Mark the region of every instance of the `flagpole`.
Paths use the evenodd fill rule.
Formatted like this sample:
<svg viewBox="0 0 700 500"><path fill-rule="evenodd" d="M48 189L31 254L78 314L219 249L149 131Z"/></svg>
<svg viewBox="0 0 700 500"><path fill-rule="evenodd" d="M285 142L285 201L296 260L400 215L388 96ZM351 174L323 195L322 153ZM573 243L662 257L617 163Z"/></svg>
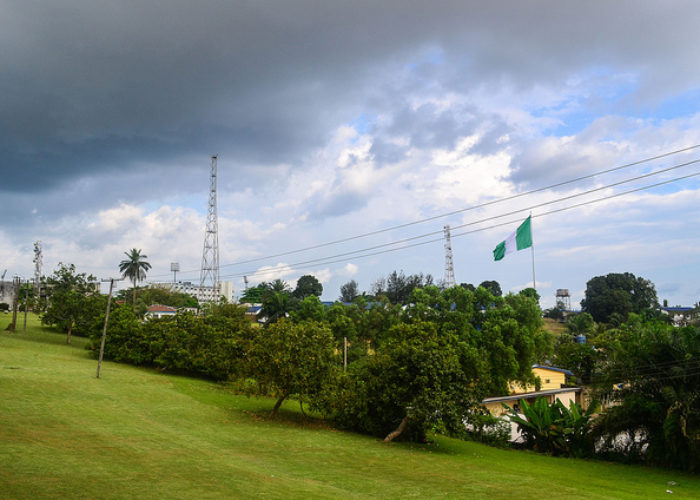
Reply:
<svg viewBox="0 0 700 500"><path fill-rule="evenodd" d="M530 231L532 242L531 248L532 264L533 284L533 288L536 292L536 289L535 266L534 245L534 238L532 238L532 226L530 226ZM532 215L530 211L530 216L529 214L530 220Z"/></svg>

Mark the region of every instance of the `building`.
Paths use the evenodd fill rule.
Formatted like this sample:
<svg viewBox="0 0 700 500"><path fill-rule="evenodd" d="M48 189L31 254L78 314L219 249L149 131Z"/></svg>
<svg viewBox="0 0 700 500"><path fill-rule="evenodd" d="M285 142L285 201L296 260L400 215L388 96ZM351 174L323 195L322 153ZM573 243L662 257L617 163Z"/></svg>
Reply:
<svg viewBox="0 0 700 500"><path fill-rule="evenodd" d="M171 282L151 283L150 286L163 288L175 292L187 294L195 298L200 304L208 302L218 302L222 296L230 303L234 303L234 291L233 282L227 281L219 282L219 290L215 291L211 286L200 287L197 283L179 281L175 283Z"/></svg>
<svg viewBox="0 0 700 500"><path fill-rule="evenodd" d="M15 286L14 281L8 280L6 281L0 281L0 303L6 303L12 308L13 303L15 295Z"/></svg>
<svg viewBox="0 0 700 500"><path fill-rule="evenodd" d="M533 374L540 379L540 389L530 385L525 385L515 382L509 383L510 394L506 396L491 397L484 399L482 403L492 415L499 416L510 411L502 406L504 404L509 408L518 409L520 401L524 400L531 404L539 397L545 397L550 404L558 399L568 407L571 401L580 403L581 387L571 387L566 385L566 375L573 376L571 371L559 368L535 364L532 368Z"/></svg>
<svg viewBox="0 0 700 500"><path fill-rule="evenodd" d="M171 317L177 315L177 310L173 307L159 304L155 304L148 307L145 315L146 319L155 318Z"/></svg>
<svg viewBox="0 0 700 500"><path fill-rule="evenodd" d="M678 327L682 326L686 326L693 320L700 318L700 308L686 307L677 306L675 307L662 307L660 311L670 317L674 326Z"/></svg>
<svg viewBox="0 0 700 500"><path fill-rule="evenodd" d="M513 382L509 384L510 394L506 396L489 397L482 401L482 405L494 416L499 417L510 413L510 409L515 409L519 414L521 402L526 401L531 404L541 397L546 399L549 405L559 399L567 408L573 402L581 404L581 387L570 387L566 385L566 375L573 376L571 371L559 368L535 364L532 368L533 374L540 379L540 390L536 390L536 387ZM522 442L522 437L517 424L510 422L510 442Z"/></svg>

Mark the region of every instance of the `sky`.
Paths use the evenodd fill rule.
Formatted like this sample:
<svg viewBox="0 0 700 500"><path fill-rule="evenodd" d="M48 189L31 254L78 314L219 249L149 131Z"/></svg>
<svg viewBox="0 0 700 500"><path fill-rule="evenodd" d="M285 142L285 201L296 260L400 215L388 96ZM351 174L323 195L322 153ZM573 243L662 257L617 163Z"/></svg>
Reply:
<svg viewBox="0 0 700 500"><path fill-rule="evenodd" d="M498 281L505 292L517 292L533 283L533 251L523 250L494 263L492 252L531 212L536 283L543 308L554 305L556 289L568 289L576 309L591 277L625 271L653 281L660 300L673 305L692 305L700 300L700 176L700 95L700 5L694 1L397 1L134 1L66 0L61 2L0 0L0 274L33 276L33 242L42 241L44 274L51 274L59 262L75 264L78 270L103 278L118 276L118 264L130 248L141 249L151 264L148 281L171 281L170 262L180 263L179 279L199 282L209 193L210 156L218 154L218 230L222 279L233 281L239 295L246 275L251 285L280 278L292 285L304 274L314 274L324 286L323 300L336 300L344 283L354 279L362 291L393 271L430 274L439 282L445 275L444 225L450 224L456 283Z"/></svg>

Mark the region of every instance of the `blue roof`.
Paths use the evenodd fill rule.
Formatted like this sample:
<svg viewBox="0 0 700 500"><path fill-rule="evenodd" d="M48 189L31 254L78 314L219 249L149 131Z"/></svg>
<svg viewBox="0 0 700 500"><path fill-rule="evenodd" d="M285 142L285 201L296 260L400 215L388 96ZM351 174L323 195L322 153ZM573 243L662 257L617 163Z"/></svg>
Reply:
<svg viewBox="0 0 700 500"><path fill-rule="evenodd" d="M678 306L676 307L662 307L662 310L669 312L686 312L691 311L695 308L691 307L686 307Z"/></svg>
<svg viewBox="0 0 700 500"><path fill-rule="evenodd" d="M549 366L537 364L532 365L532 369L537 368L544 369L558 372L563 373L567 375L571 376L575 375L571 371L564 369L556 367Z"/></svg>

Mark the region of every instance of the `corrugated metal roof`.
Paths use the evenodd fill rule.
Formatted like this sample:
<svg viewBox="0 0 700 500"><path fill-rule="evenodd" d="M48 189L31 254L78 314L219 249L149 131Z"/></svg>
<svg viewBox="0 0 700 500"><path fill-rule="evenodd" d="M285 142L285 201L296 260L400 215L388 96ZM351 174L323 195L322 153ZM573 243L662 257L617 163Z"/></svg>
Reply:
<svg viewBox="0 0 700 500"><path fill-rule="evenodd" d="M566 374L567 375L571 376L575 375L571 371L564 369L556 367L537 364L535 364L531 366L533 369L537 368L542 369L549 370Z"/></svg>

